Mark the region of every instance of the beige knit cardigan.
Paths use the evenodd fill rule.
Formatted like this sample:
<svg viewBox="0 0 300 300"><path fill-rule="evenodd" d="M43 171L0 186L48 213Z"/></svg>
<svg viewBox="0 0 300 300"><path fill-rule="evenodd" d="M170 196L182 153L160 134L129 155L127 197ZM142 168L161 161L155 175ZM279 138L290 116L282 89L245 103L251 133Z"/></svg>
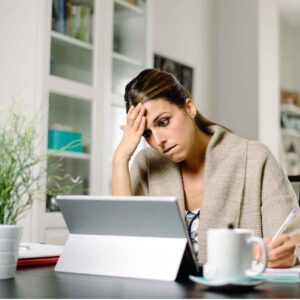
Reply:
<svg viewBox="0 0 300 300"><path fill-rule="evenodd" d="M252 229L257 237L273 236L293 207L298 207L296 196L285 174L267 147L260 143L244 139L214 124L211 128L213 134L206 151L206 156L204 176L204 188L202 197L198 239L199 247L199 262L204 263L206 259L206 237L208 229L213 228L227 227L228 223L233 223L235 227ZM172 162L163 157L153 149L149 147L139 152L133 162L131 169L131 182L134 195L169 196L176 196L183 216L185 208L181 173L178 164ZM285 232L293 235L300 234L300 218L299 213Z"/></svg>

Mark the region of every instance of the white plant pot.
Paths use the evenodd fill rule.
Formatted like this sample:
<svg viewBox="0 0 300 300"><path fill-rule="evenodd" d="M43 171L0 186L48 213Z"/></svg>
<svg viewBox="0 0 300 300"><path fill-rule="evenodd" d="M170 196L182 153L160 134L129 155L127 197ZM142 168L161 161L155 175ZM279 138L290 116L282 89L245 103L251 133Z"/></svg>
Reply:
<svg viewBox="0 0 300 300"><path fill-rule="evenodd" d="M21 239L22 233L22 226L18 225L0 225L0 279L4 279L13 278L15 275L16 268L16 264L18 257L19 247Z"/></svg>

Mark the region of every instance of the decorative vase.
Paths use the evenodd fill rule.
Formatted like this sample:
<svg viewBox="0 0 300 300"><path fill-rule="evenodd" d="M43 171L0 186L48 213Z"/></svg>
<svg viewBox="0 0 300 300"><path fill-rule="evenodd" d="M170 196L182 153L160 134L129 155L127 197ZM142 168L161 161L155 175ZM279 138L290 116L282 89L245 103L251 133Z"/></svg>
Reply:
<svg viewBox="0 0 300 300"><path fill-rule="evenodd" d="M19 247L21 239L23 227L19 225L0 225L0 279L4 279L13 278L15 275L16 269L16 265L18 257Z"/></svg>

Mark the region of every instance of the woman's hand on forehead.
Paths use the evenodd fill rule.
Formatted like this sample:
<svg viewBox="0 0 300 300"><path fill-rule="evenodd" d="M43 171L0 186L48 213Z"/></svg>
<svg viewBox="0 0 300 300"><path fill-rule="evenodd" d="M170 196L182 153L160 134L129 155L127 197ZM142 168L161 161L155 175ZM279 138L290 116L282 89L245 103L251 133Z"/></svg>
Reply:
<svg viewBox="0 0 300 300"><path fill-rule="evenodd" d="M138 145L144 132L146 123L145 112L145 107L140 103L135 107L131 106L127 114L127 124L120 126L123 131L123 136L121 141L116 150L115 155L119 160L125 161L130 160Z"/></svg>

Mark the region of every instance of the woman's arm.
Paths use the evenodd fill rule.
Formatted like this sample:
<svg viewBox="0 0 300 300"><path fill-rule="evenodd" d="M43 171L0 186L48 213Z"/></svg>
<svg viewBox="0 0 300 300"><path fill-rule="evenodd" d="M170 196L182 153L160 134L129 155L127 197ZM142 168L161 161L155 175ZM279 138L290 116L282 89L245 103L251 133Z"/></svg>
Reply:
<svg viewBox="0 0 300 300"><path fill-rule="evenodd" d="M132 195L131 184L130 180L129 167L128 168L129 161L118 161L117 159L113 159L112 166L112 195Z"/></svg>
<svg viewBox="0 0 300 300"><path fill-rule="evenodd" d="M129 170L129 162L139 143L144 132L146 123L145 115L145 110L141 103L134 108L133 105L129 110L127 116L127 124L122 127L124 133L122 139L120 143L116 149L113 156L112 167L112 195L132 195L131 184Z"/></svg>
<svg viewBox="0 0 300 300"><path fill-rule="evenodd" d="M268 249L269 259L268 267L274 268L291 267L295 263L294 256L295 246L300 237L300 228L299 213L297 213L283 233L277 237L273 242L272 239L275 233L284 221L293 208L299 209L297 198L289 181L286 175L272 154L268 151L262 179L262 208L263 232Z"/></svg>

